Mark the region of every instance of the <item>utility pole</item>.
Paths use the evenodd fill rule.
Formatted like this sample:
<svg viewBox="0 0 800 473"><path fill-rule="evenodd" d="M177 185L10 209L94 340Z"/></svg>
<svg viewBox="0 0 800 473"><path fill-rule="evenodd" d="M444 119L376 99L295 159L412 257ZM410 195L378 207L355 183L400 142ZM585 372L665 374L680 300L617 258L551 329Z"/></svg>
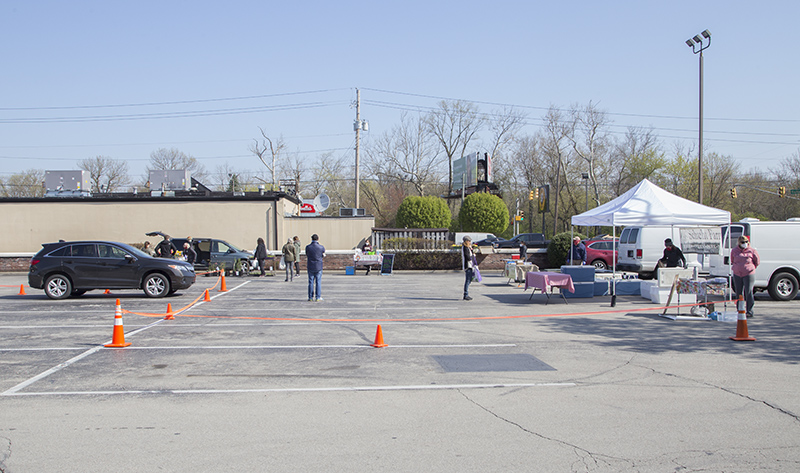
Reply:
<svg viewBox="0 0 800 473"><path fill-rule="evenodd" d="M354 208L360 208L360 134L362 127L360 116L360 90L356 88L356 118L354 126L356 135L355 142L355 201Z"/></svg>

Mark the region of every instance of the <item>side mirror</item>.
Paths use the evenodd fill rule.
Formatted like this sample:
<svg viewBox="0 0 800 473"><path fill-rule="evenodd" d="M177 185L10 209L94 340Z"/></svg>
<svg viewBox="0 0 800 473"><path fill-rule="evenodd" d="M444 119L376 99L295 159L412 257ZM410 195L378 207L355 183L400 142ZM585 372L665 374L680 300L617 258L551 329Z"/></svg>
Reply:
<svg viewBox="0 0 800 473"><path fill-rule="evenodd" d="M136 258L129 254L126 254L124 258L129 263L135 262Z"/></svg>

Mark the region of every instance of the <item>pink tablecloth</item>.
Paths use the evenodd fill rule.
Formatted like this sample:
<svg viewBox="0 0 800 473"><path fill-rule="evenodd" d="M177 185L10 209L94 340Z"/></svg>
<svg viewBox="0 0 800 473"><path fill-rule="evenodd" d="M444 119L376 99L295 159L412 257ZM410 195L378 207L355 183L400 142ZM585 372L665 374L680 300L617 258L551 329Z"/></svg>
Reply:
<svg viewBox="0 0 800 473"><path fill-rule="evenodd" d="M525 290L531 287L542 290L542 292L549 292L551 287L558 287L562 288L566 287L569 292L574 293L575 291L574 285L571 276L567 274L552 272L527 272L525 279Z"/></svg>

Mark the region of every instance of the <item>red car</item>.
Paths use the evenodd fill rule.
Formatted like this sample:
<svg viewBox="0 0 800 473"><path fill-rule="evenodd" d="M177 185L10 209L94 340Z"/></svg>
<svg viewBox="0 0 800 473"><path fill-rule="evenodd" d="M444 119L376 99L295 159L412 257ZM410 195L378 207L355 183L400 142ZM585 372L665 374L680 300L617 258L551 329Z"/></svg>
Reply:
<svg viewBox="0 0 800 473"><path fill-rule="evenodd" d="M612 266L613 259L618 259L617 248L618 250L618 241L606 240L598 240L594 241L586 241L586 258L587 264L591 264L595 266L596 269L603 270L613 267Z"/></svg>

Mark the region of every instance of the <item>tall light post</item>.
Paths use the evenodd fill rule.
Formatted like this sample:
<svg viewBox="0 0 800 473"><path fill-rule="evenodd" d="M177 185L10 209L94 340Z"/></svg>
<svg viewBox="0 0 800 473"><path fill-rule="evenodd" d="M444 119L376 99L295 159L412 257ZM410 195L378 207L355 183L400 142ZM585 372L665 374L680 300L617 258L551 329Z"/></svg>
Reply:
<svg viewBox="0 0 800 473"><path fill-rule="evenodd" d="M686 44L693 49L693 53L699 54L699 149L698 154L699 158L698 163L699 176L698 195L698 202L702 204L703 198L703 171L702 167L703 147L703 55L703 51L709 47L711 43L711 32L707 29L701 33L687 40Z"/></svg>

